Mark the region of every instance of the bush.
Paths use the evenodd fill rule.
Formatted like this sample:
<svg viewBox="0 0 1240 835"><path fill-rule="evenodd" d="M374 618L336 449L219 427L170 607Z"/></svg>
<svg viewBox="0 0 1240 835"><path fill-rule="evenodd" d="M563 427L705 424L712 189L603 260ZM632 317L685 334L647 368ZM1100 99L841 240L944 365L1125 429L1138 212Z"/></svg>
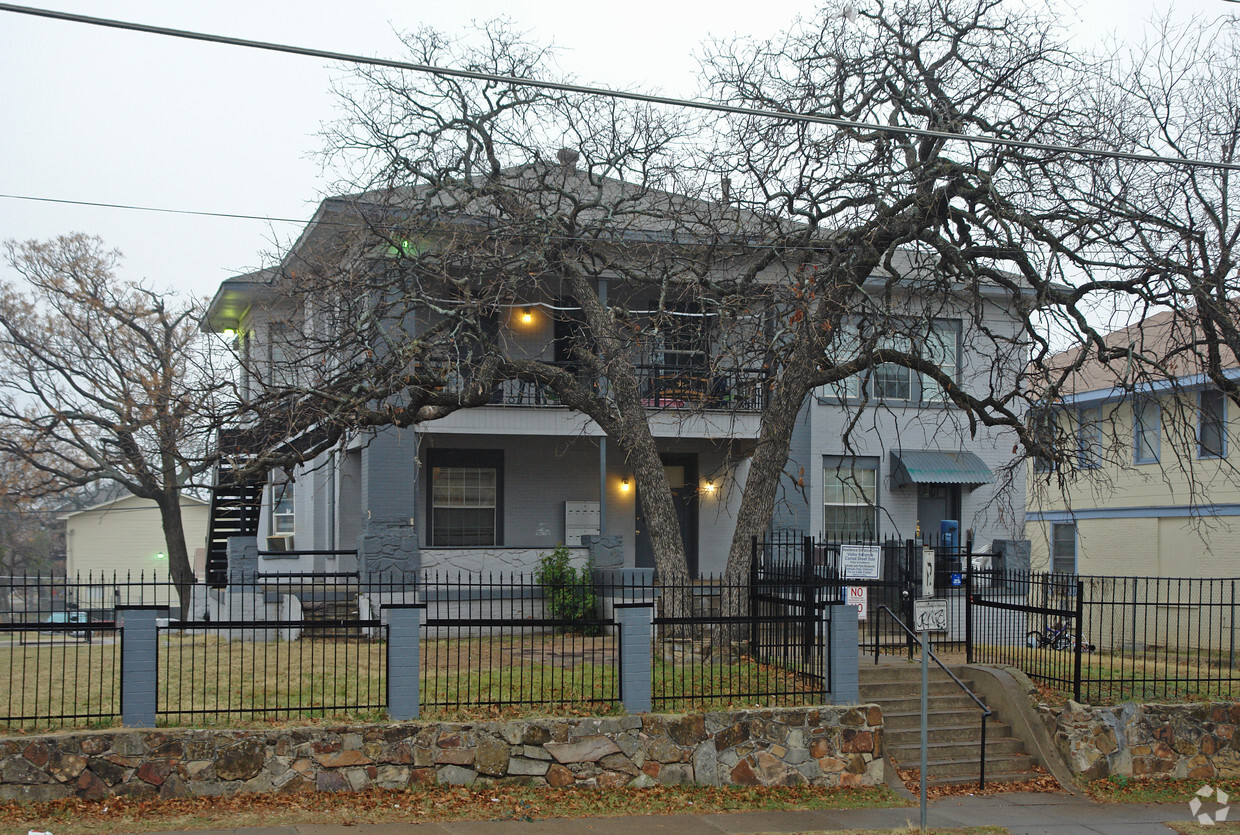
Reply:
<svg viewBox="0 0 1240 835"><path fill-rule="evenodd" d="M590 620L597 617L597 601L592 579L592 565L589 561L580 571L571 564L571 551L561 543L549 554L541 554L535 577L543 590L549 617L563 620ZM583 625L577 627L567 626L561 627L561 631L595 635L601 631L597 625Z"/></svg>

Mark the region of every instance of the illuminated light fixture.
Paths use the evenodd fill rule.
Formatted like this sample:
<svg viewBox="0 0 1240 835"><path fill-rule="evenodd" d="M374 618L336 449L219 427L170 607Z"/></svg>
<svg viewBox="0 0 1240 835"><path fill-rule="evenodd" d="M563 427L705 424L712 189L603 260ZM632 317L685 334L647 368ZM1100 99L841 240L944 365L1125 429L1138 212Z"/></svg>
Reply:
<svg viewBox="0 0 1240 835"><path fill-rule="evenodd" d="M236 329L232 328L226 328L221 331L221 335L226 339L232 339L236 337L237 333Z"/></svg>
<svg viewBox="0 0 1240 835"><path fill-rule="evenodd" d="M621 490L626 493L630 488L630 483L628 477L622 479L621 484Z"/></svg>
<svg viewBox="0 0 1240 835"><path fill-rule="evenodd" d="M166 554L163 552L158 552L155 556L156 559L161 560L166 559Z"/></svg>
<svg viewBox="0 0 1240 835"><path fill-rule="evenodd" d="M707 480L704 484L704 490L708 495L714 492L716 488L715 482L712 480Z"/></svg>
<svg viewBox="0 0 1240 835"><path fill-rule="evenodd" d="M521 313L521 322L527 325L533 323L533 316L532 311L528 308L524 308Z"/></svg>

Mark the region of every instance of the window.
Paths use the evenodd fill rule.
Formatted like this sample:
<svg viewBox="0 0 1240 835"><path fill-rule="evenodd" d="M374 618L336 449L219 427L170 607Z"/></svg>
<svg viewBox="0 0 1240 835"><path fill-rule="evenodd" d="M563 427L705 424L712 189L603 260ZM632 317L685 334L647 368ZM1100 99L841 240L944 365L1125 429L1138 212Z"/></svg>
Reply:
<svg viewBox="0 0 1240 835"><path fill-rule="evenodd" d="M1221 391L1210 389L1199 392L1198 429L1198 458L1221 458L1226 456L1226 399Z"/></svg>
<svg viewBox="0 0 1240 835"><path fill-rule="evenodd" d="M854 458L843 456L825 456L824 461L824 538L840 540L863 540L872 541L877 539L877 458Z"/></svg>
<svg viewBox="0 0 1240 835"><path fill-rule="evenodd" d="M1101 458L1102 434L1102 407L1098 406L1079 410L1078 444L1078 458L1079 466L1083 468L1095 468L1100 466Z"/></svg>
<svg viewBox="0 0 1240 835"><path fill-rule="evenodd" d="M944 402L947 398L943 388L926 376L917 374L897 363L881 363L866 372L859 373L827 387L823 396L856 399L867 393L870 399L891 402L920 400L930 402ZM959 344L960 324L958 320L934 320L923 341L919 336L917 346L910 334L885 334L877 340L876 347L908 353L917 352L940 367L954 379L959 373L960 355ZM840 331L827 353L833 363L848 362L856 357L861 344L860 325L856 320L841 322ZM905 323L910 330L915 326L911 323Z"/></svg>
<svg viewBox="0 0 1240 835"><path fill-rule="evenodd" d="M293 534L295 530L295 483L291 480L286 480L281 483L273 484L271 488L271 532L275 535Z"/></svg>
<svg viewBox="0 0 1240 835"><path fill-rule="evenodd" d="M934 322L923 347L923 357L932 362L954 380L958 377L960 356L959 345L959 321L943 322ZM923 375L921 379L922 389L922 400L929 402L941 402L947 400L946 391L934 381Z"/></svg>
<svg viewBox="0 0 1240 835"><path fill-rule="evenodd" d="M428 545L436 547L451 546L490 546L502 544L502 452L485 450L472 451L430 450L428 454L430 532Z"/></svg>
<svg viewBox="0 0 1240 835"><path fill-rule="evenodd" d="M1145 400L1137 400L1133 402L1134 440L1134 459L1137 464L1158 462L1160 451L1160 408L1157 402Z"/></svg>
<svg viewBox="0 0 1240 835"><path fill-rule="evenodd" d="M1030 410L1028 417L1029 426L1036 441L1051 450L1055 450L1057 446L1056 439L1056 427L1057 414L1054 410L1043 407L1036 407ZM1033 456L1033 472L1038 473L1048 473L1055 470L1055 459L1039 456Z"/></svg>
<svg viewBox="0 0 1240 835"><path fill-rule="evenodd" d="M1051 525L1051 569L1053 573L1075 574L1077 567L1077 531L1075 523L1058 523Z"/></svg>

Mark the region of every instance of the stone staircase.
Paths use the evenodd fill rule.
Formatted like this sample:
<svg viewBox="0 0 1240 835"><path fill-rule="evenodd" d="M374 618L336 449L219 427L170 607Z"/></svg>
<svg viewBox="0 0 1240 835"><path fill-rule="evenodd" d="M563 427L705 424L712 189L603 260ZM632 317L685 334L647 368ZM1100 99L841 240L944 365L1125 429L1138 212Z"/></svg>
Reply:
<svg viewBox="0 0 1240 835"><path fill-rule="evenodd" d="M978 781L982 711L943 671L932 665L929 678L929 710L928 785L964 784ZM920 709L921 675L920 663L900 662L860 666L860 701L878 703L883 712L885 753L902 769L918 770L920 763ZM992 714L986 724L986 782L1023 782L1045 775L1034 771L1035 762L1012 732L1011 727ZM972 689L972 682L966 671L959 678Z"/></svg>

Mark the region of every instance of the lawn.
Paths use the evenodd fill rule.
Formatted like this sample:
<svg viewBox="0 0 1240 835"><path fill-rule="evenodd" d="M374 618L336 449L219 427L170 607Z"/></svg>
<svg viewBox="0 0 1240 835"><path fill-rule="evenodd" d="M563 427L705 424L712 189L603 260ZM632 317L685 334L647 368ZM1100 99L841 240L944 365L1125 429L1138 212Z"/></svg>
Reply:
<svg viewBox="0 0 1240 835"><path fill-rule="evenodd" d="M264 724L324 719L365 721L385 718L387 644L354 637L258 642L227 641L200 633L168 634L160 638L158 706L160 725ZM538 714L609 714L620 713L615 638L549 634L505 637L428 640L421 643L422 717L430 719L476 719ZM42 643L0 644L0 676L7 670L11 684L0 703L0 729L26 732L51 728L107 727L119 724L119 645L112 641L87 643L74 640L49 640ZM652 669L655 706L657 710L680 711L762 705L817 703L821 683L745 657L723 656L690 661L655 656Z"/></svg>
<svg viewBox="0 0 1240 835"><path fill-rule="evenodd" d="M551 818L634 817L692 812L698 814L762 810L891 808L909 805L887 788L657 786L645 789L618 789L606 791L562 791L514 786L475 788L429 786L405 790L372 789L355 793L328 793L272 794L146 801L114 797L99 801L66 800L32 804L0 803L0 833L24 833L30 830L51 831L58 835L87 835L103 831L126 832L292 826L309 824L350 825L393 823L424 823L453 820L506 820L531 821ZM1003 830L963 830L971 833Z"/></svg>

